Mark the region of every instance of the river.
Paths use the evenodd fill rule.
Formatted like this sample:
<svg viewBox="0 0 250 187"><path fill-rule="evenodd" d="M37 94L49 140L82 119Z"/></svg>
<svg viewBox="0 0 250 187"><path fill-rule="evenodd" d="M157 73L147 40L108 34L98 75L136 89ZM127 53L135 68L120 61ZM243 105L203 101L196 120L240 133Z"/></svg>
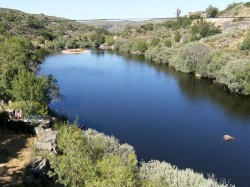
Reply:
<svg viewBox="0 0 250 187"><path fill-rule="evenodd" d="M63 101L50 105L53 109L68 116L72 120L78 115L80 123L109 135L112 135L119 139L121 143L128 143L134 147L139 159L148 160L155 159L168 162L181 168L191 168L198 172L202 172L206 175L214 173L217 179L224 178L237 186L250 186L250 98L229 93L220 86L205 80L198 79L191 75L180 73L164 65L157 65L145 61L143 57L126 55L121 55L103 51L92 51L84 54L68 55L59 53L47 55L41 66L41 74L53 74L58 80L60 91L63 96ZM225 142L222 138L226 133L235 137L235 141Z"/></svg>

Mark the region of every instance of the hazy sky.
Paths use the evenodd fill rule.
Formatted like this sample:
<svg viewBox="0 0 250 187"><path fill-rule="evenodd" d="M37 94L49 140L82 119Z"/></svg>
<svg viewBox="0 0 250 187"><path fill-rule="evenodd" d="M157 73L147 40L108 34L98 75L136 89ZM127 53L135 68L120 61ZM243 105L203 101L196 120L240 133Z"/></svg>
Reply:
<svg viewBox="0 0 250 187"><path fill-rule="evenodd" d="M166 0L87 0L42 0L38 1L32 0L0 0L0 7L5 8L9 8L21 10L25 12L38 14L42 13L48 15L63 17L71 19L81 19L116 18L148 18L173 17L176 10L179 7L182 11L182 15L187 13L191 11L205 10L210 4L216 6L221 9L223 9L229 4L235 1L231 0ZM244 1L242 2L246 2L250 0Z"/></svg>

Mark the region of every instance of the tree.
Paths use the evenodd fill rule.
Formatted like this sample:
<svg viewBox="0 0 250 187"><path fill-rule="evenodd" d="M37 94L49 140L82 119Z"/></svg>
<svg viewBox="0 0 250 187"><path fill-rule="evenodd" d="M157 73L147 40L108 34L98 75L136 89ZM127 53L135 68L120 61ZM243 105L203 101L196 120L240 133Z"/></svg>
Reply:
<svg viewBox="0 0 250 187"><path fill-rule="evenodd" d="M206 9L207 17L210 18L214 18L218 17L219 11L220 10L216 7L214 7L211 5Z"/></svg>
<svg viewBox="0 0 250 187"><path fill-rule="evenodd" d="M17 74L20 69L22 69L35 70L37 66L38 62L38 58L36 54L32 51L32 47L31 42L27 39L19 37L11 37L9 38L5 38L3 42L0 45L0 98L4 100L5 102L10 101L12 97L11 93L12 87L12 82L14 78Z"/></svg>
<svg viewBox="0 0 250 187"><path fill-rule="evenodd" d="M14 99L19 107L19 108L23 110L25 115L34 114L39 114L44 115L47 113L48 109L48 105L51 101L55 100L60 97L59 96L58 88L56 80L51 76L45 77L46 76L38 77L32 72L22 69L24 70L19 70L18 74L13 81L13 87L12 94Z"/></svg>

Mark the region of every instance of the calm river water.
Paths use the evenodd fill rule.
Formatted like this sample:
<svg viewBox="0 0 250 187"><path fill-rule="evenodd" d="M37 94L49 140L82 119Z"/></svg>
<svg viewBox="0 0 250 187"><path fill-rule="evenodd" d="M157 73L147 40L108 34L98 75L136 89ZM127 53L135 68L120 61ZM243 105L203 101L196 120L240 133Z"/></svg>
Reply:
<svg viewBox="0 0 250 187"><path fill-rule="evenodd" d="M75 55L55 54L48 55L41 66L41 74L53 74L58 80L61 93L64 97L64 101L51 105L53 109L65 114L73 120L77 114L81 123L109 135L117 137L121 143L129 143L134 147L139 158L145 160L156 159L168 162L181 168L192 168L196 171L206 174L214 173L218 179L224 178L237 186L250 186L250 98L230 94L219 86L207 81L197 79L190 75L177 72L165 66L148 63L141 57L132 57L128 55L120 55L102 51L93 51L88 53ZM236 137L236 141L224 142L222 136L226 134Z"/></svg>

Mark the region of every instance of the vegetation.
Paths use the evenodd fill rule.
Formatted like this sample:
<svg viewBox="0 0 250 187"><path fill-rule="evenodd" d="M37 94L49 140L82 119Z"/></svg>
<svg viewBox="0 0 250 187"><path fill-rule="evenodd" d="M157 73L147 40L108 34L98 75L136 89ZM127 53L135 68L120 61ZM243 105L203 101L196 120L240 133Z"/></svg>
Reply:
<svg viewBox="0 0 250 187"><path fill-rule="evenodd" d="M212 24L210 24L205 21L204 22L202 18L201 20L197 21L191 28L192 39L190 40L200 40L202 38L206 38L206 37L221 33L221 29L217 27L216 27Z"/></svg>
<svg viewBox="0 0 250 187"><path fill-rule="evenodd" d="M224 84L225 86L226 84L229 89L230 90L234 92L243 94L248 95L250 95L250 60L242 59L237 59L239 60L234 60L229 62L223 67L219 73L217 80L218 82Z"/></svg>
<svg viewBox="0 0 250 187"><path fill-rule="evenodd" d="M207 17L210 18L214 18L218 17L219 13L219 9L218 8L211 5L206 9Z"/></svg>
<svg viewBox="0 0 250 187"><path fill-rule="evenodd" d="M46 76L40 77L35 75L38 68L39 58L29 40L24 38L18 37L6 37L0 44L0 83L0 98L6 102L11 101L15 101L16 107L23 110L25 115L34 114L46 114L48 110L48 104L59 97L57 82L53 76Z"/></svg>
<svg viewBox="0 0 250 187"><path fill-rule="evenodd" d="M171 65L173 66L179 71L186 73L192 73L196 72L196 71L200 65L200 64L206 55L212 50L211 47L205 44L199 43L189 43L181 48L175 56L173 57Z"/></svg>
<svg viewBox="0 0 250 187"><path fill-rule="evenodd" d="M240 47L242 51L243 50L249 50L250 52L250 32L249 32L243 42Z"/></svg>
<svg viewBox="0 0 250 187"><path fill-rule="evenodd" d="M118 140L113 137L110 137L90 129L86 131L82 131L77 127L77 123L73 124L61 124L57 124L59 132L59 136L57 140L58 146L58 154L48 156L52 169L49 173L50 176L56 176L57 182L66 186L114 186L121 187L125 186L132 187L171 186L185 186L229 186L225 184L220 184L211 178L206 179L202 174L196 173L190 169L180 170L176 167L164 162L162 163L158 161L151 161L148 163L142 162L140 167L133 147L127 144L119 144Z"/></svg>

